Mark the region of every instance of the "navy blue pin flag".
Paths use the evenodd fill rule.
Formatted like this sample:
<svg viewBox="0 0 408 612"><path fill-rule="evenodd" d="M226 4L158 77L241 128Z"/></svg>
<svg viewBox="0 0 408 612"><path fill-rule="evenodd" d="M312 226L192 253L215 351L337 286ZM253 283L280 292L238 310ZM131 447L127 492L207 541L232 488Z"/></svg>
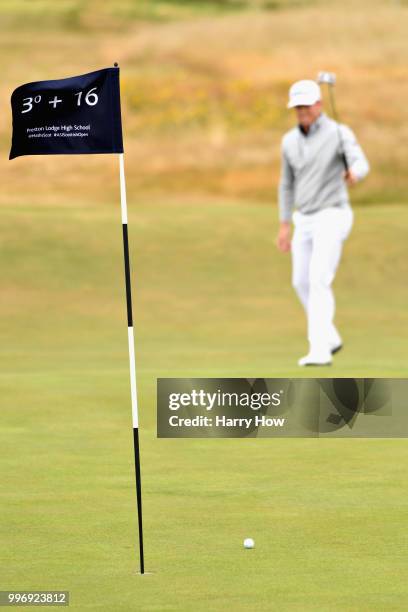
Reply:
<svg viewBox="0 0 408 612"><path fill-rule="evenodd" d="M140 573L145 574L143 542L141 478L136 374L132 309L130 262L128 238L127 207L121 117L119 70L116 63L114 68L107 68L82 75L63 79L32 82L23 85L14 90L11 97L13 122L12 143L9 159L27 155L117 153L119 158L119 176L125 276L130 374L130 392L132 412L139 541Z"/></svg>
<svg viewBox="0 0 408 612"><path fill-rule="evenodd" d="M119 79L119 68L108 68L69 78L33 82L22 85L13 91L11 98L13 124L12 143L9 159L25 155L122 153L123 149Z"/></svg>

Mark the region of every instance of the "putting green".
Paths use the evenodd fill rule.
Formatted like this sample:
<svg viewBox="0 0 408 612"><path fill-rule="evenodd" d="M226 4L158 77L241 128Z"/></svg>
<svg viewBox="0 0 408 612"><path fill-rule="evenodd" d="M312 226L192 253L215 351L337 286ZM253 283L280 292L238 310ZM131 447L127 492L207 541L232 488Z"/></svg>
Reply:
<svg viewBox="0 0 408 612"><path fill-rule="evenodd" d="M73 609L136 610L221 610L230 605L237 610L405 610L408 603L406 538L408 449L405 440L157 440L155 430L155 383L159 376L408 376L407 281L406 232L408 208L397 205L359 208L336 281L339 325L346 345L331 368L302 371L295 362L305 350L303 313L289 284L290 260L275 250L276 210L254 202L203 202L149 201L130 203L129 223L140 413L146 559L147 576L136 575L138 567L122 242L119 205L95 207L77 201L73 206L3 206L1 233L1 401L2 589L70 589ZM255 550L243 550L243 539L254 537Z"/></svg>

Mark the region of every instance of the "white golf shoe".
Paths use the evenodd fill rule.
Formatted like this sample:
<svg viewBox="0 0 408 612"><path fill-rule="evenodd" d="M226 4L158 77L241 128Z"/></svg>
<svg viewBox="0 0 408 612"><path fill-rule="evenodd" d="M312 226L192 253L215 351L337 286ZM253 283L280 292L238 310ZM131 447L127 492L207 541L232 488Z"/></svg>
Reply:
<svg viewBox="0 0 408 612"><path fill-rule="evenodd" d="M329 338L329 347L332 355L333 355L342 349L343 345L343 343L341 337L338 332L336 328L333 326L332 331Z"/></svg>
<svg viewBox="0 0 408 612"><path fill-rule="evenodd" d="M339 343L330 347L331 353L333 355L340 351L343 347L343 345L341 342Z"/></svg>
<svg viewBox="0 0 408 612"><path fill-rule="evenodd" d="M332 355L334 355L340 351L343 347L343 341L339 333L334 325L332 325L331 331L328 337L329 337L329 348Z"/></svg>
<svg viewBox="0 0 408 612"><path fill-rule="evenodd" d="M298 366L320 366L331 365L332 361L331 354L330 352L321 353L317 353L312 351L310 351L307 355L298 360Z"/></svg>

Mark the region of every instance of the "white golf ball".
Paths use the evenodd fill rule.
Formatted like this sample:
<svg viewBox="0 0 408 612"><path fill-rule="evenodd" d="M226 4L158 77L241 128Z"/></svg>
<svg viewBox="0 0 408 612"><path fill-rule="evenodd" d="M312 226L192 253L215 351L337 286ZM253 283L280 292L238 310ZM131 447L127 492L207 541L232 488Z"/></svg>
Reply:
<svg viewBox="0 0 408 612"><path fill-rule="evenodd" d="M249 549L250 549L254 548L255 544L254 540L251 538L246 538L244 541L244 548Z"/></svg>

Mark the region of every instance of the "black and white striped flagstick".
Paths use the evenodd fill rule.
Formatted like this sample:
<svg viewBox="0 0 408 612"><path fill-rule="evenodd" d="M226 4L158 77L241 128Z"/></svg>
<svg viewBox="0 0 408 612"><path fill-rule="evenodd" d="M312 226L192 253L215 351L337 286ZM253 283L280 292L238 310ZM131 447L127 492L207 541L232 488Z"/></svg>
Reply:
<svg viewBox="0 0 408 612"><path fill-rule="evenodd" d="M138 415L135 360L134 343L133 317L132 312L131 285L128 235L127 212L126 190L124 166L124 153L119 153L120 175L120 187L121 209L123 236L124 260L126 289L128 332L129 356L131 400L134 442L135 470L139 537L140 571L144 575L143 525L142 520L141 470L140 467L140 457Z"/></svg>

